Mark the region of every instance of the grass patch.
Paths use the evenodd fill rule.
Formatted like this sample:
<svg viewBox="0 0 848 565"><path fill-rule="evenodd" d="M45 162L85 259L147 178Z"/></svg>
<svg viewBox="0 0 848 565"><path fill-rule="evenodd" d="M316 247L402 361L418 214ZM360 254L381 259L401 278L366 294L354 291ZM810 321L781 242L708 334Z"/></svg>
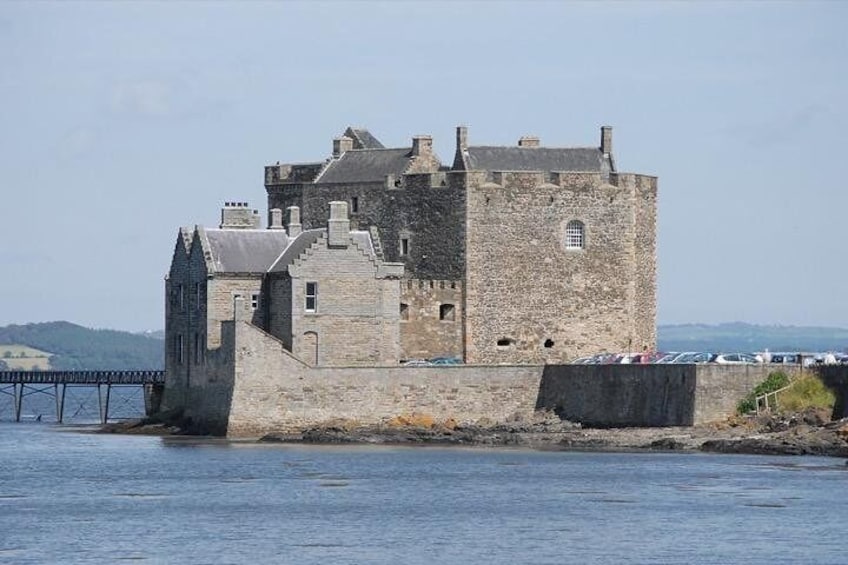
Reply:
<svg viewBox="0 0 848 565"><path fill-rule="evenodd" d="M790 379L788 375L781 371L775 371L770 373L766 379L754 388L755 389L737 404L737 413L742 415L757 411L756 397L778 390L785 387L790 384Z"/></svg>
<svg viewBox="0 0 848 565"><path fill-rule="evenodd" d="M834 393L826 387L820 379L813 375L805 375L792 381L789 389L778 395L778 406L781 411L798 412L813 408L821 408L832 410L836 400Z"/></svg>

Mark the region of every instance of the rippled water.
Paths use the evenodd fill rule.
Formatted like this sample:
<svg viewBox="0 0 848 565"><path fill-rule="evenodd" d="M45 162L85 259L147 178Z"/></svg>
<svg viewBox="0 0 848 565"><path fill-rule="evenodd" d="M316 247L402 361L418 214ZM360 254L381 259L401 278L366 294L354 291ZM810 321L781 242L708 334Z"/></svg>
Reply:
<svg viewBox="0 0 848 565"><path fill-rule="evenodd" d="M497 563L847 563L848 467L840 459L681 454L542 452L491 449L281 446L73 433L51 425L0 423L0 563L111 563L128 560L155 563Z"/></svg>

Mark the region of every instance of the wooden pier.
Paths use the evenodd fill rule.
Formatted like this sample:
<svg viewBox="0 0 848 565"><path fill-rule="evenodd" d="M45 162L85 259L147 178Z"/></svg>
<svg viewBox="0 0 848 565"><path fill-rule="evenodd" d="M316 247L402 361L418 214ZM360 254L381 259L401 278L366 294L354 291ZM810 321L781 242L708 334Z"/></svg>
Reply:
<svg viewBox="0 0 848 565"><path fill-rule="evenodd" d="M97 387L100 421L103 425L109 421L112 387L142 387L144 394L145 412L151 413L157 410L165 380L164 371L157 370L107 371L13 371L0 371L0 395L12 396L14 400L15 421L20 422L24 398L36 394L44 394L55 398L57 423L62 423L64 419L65 395L67 386Z"/></svg>

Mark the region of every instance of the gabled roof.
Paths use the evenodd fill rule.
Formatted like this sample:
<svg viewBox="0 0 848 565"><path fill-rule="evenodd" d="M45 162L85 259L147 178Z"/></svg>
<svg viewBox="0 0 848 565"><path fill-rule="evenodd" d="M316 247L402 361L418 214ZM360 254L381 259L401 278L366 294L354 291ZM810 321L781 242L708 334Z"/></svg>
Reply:
<svg viewBox="0 0 848 565"><path fill-rule="evenodd" d="M590 147L566 148L477 146L469 146L465 151L465 160L469 170L506 171L542 171L546 172L557 171L603 172L608 173L611 169L609 161L599 149Z"/></svg>
<svg viewBox="0 0 848 565"><path fill-rule="evenodd" d="M261 230L247 229L243 230L221 229L198 229L204 239L204 250L210 254L209 262L216 273L265 273L289 242L289 238L284 230Z"/></svg>
<svg viewBox="0 0 848 565"><path fill-rule="evenodd" d="M408 168L411 158L411 148L394 148L392 149L355 149L344 153L337 159L332 161L315 181L317 183L367 182L384 182L387 175L399 176Z"/></svg>
<svg viewBox="0 0 848 565"><path fill-rule="evenodd" d="M348 127L344 133L344 135L354 140L354 149L383 149L384 145L365 128L358 128Z"/></svg>
<svg viewBox="0 0 848 565"><path fill-rule="evenodd" d="M307 230L298 235L280 255L268 270L268 272L281 273L287 272L288 266L313 244L326 235L327 231L324 227L319 229ZM371 237L369 232L356 230L350 232L351 240L372 260L377 260L378 258L372 243Z"/></svg>
<svg viewBox="0 0 848 565"><path fill-rule="evenodd" d="M290 242L288 246L274 259L267 270L269 272L287 272L288 265L320 238L326 232L325 228L318 229L306 230L302 232Z"/></svg>

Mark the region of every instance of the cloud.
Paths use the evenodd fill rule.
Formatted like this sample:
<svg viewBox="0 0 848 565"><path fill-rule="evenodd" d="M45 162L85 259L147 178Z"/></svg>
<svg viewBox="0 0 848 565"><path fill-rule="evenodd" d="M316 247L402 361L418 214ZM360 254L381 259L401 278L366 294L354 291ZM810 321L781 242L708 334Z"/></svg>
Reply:
<svg viewBox="0 0 848 565"><path fill-rule="evenodd" d="M152 117L161 117L171 114L173 107L173 90L170 85L164 82L155 80L143 80L134 82L120 84L116 87L112 104L115 111Z"/></svg>

